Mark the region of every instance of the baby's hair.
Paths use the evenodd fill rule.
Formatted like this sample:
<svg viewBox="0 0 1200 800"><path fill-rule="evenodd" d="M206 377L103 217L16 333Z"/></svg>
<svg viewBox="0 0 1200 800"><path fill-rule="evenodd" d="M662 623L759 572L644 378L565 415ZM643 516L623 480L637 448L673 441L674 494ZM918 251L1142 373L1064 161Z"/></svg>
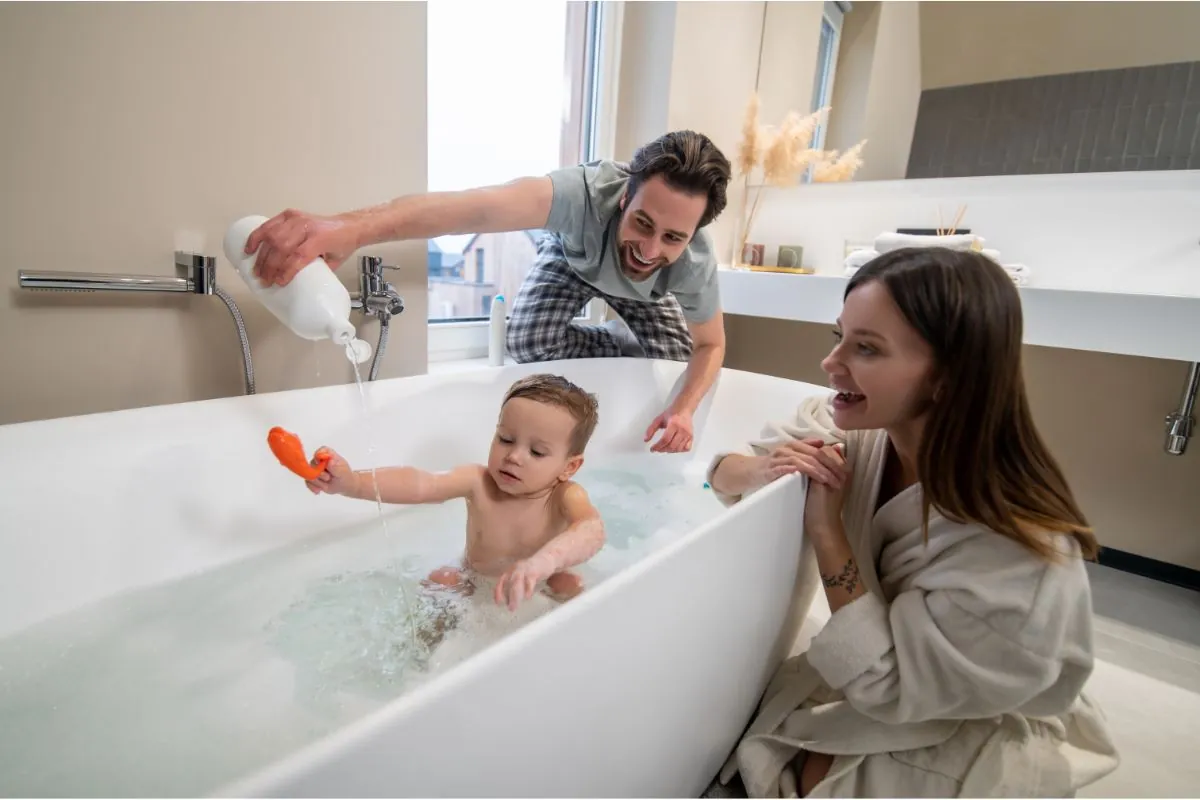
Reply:
<svg viewBox="0 0 1200 800"><path fill-rule="evenodd" d="M581 455L592 435L598 422L598 399L562 376L541 373L527 376L516 381L507 391L502 405L515 398L522 398L559 407L568 411L576 422L570 443L570 455Z"/></svg>

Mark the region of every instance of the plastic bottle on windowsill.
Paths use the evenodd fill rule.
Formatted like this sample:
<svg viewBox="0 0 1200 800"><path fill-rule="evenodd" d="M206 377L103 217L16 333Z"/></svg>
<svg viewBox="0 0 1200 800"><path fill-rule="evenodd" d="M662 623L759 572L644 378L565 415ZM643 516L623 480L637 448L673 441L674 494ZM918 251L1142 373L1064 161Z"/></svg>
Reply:
<svg viewBox="0 0 1200 800"><path fill-rule="evenodd" d="M346 348L347 357L358 363L366 362L372 354L372 345L356 336L356 329L350 321L351 301L348 291L322 258L315 259L300 270L286 286L263 286L253 273L257 252L245 255L244 248L250 234L268 219L262 216L247 216L233 223L226 232L223 247L226 257L255 295L276 317L296 335L309 340L330 340Z"/></svg>
<svg viewBox="0 0 1200 800"><path fill-rule="evenodd" d="M506 306L504 294L497 294L491 304L489 320L489 346L488 356L490 366L503 366L505 362L506 332Z"/></svg>

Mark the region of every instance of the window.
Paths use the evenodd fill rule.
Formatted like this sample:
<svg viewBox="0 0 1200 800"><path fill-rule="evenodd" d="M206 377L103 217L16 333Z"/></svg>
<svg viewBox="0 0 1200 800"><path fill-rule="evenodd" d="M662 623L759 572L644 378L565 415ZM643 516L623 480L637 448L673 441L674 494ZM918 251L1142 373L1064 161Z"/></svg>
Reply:
<svg viewBox="0 0 1200 800"><path fill-rule="evenodd" d="M612 154L611 109L615 89L616 35L620 28L621 4L551 0L539 3L531 14L515 14L510 3L474 4L469 15L450 3L427 3L429 191L451 191L506 182L519 176L545 174L553 169ZM429 286L430 360L483 356L487 348L487 313L493 298L502 295L509 308L535 258L537 230L440 237L430 242ZM460 54L471 53L468 68Z"/></svg>
<svg viewBox="0 0 1200 800"><path fill-rule="evenodd" d="M824 4L824 12L822 18L816 70L814 80L811 111L815 111L831 104L844 13L849 10L850 2L831 2L827 0ZM814 132L812 148L820 150L824 148L827 126L821 123Z"/></svg>

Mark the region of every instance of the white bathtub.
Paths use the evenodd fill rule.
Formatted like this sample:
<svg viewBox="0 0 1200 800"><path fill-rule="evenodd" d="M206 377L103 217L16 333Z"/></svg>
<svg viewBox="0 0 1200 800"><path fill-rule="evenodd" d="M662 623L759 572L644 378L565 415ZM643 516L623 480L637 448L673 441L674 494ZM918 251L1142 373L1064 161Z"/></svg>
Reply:
<svg viewBox="0 0 1200 800"><path fill-rule="evenodd" d="M646 557L445 673L345 727L210 788L210 794L256 796L698 796L735 744L771 671L792 644L803 493L799 480L783 480ZM557 371L599 395L601 421L587 455L592 459L644 451L643 430L678 385L683 364L630 359L564 362L401 379L369 385L367 420L355 385L157 407L0 427L0 641L37 624L124 591L163 583L256 556L376 516L374 504L311 496L268 454L264 433L275 424L300 433L307 447L334 441L353 464L366 464L368 431L379 463L412 463L436 469L484 457L502 394L515 378L533 371ZM800 398L821 388L727 369L698 413L695 453L658 457L680 463L700 481L711 453L758 435L764 420L790 413ZM183 785L128 786L126 794L187 794ZM255 708L247 703L246 726L252 733ZM188 648L188 632L176 641L164 646ZM132 765L154 754L128 754ZM61 747L85 746L64 735Z"/></svg>

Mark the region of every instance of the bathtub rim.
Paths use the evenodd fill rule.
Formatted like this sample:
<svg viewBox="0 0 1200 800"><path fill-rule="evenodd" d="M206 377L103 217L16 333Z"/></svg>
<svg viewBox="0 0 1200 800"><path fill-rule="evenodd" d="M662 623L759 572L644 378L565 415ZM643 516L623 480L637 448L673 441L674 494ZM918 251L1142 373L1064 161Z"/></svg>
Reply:
<svg viewBox="0 0 1200 800"><path fill-rule="evenodd" d="M294 777L299 771L328 764L340 754L386 731L391 723L418 708L442 701L458 687L522 648L527 641L545 635L555 627L572 624L574 618L634 581L638 580L702 538L713 535L754 505L767 501L777 493L785 491L795 482L801 492L807 492L807 482L800 475L786 475L732 505L719 510L714 517L681 537L644 556L592 589L540 616L481 651L452 666L436 678L400 696L357 720L314 741L259 769L236 780L217 787L208 797L270 797L269 789Z"/></svg>

